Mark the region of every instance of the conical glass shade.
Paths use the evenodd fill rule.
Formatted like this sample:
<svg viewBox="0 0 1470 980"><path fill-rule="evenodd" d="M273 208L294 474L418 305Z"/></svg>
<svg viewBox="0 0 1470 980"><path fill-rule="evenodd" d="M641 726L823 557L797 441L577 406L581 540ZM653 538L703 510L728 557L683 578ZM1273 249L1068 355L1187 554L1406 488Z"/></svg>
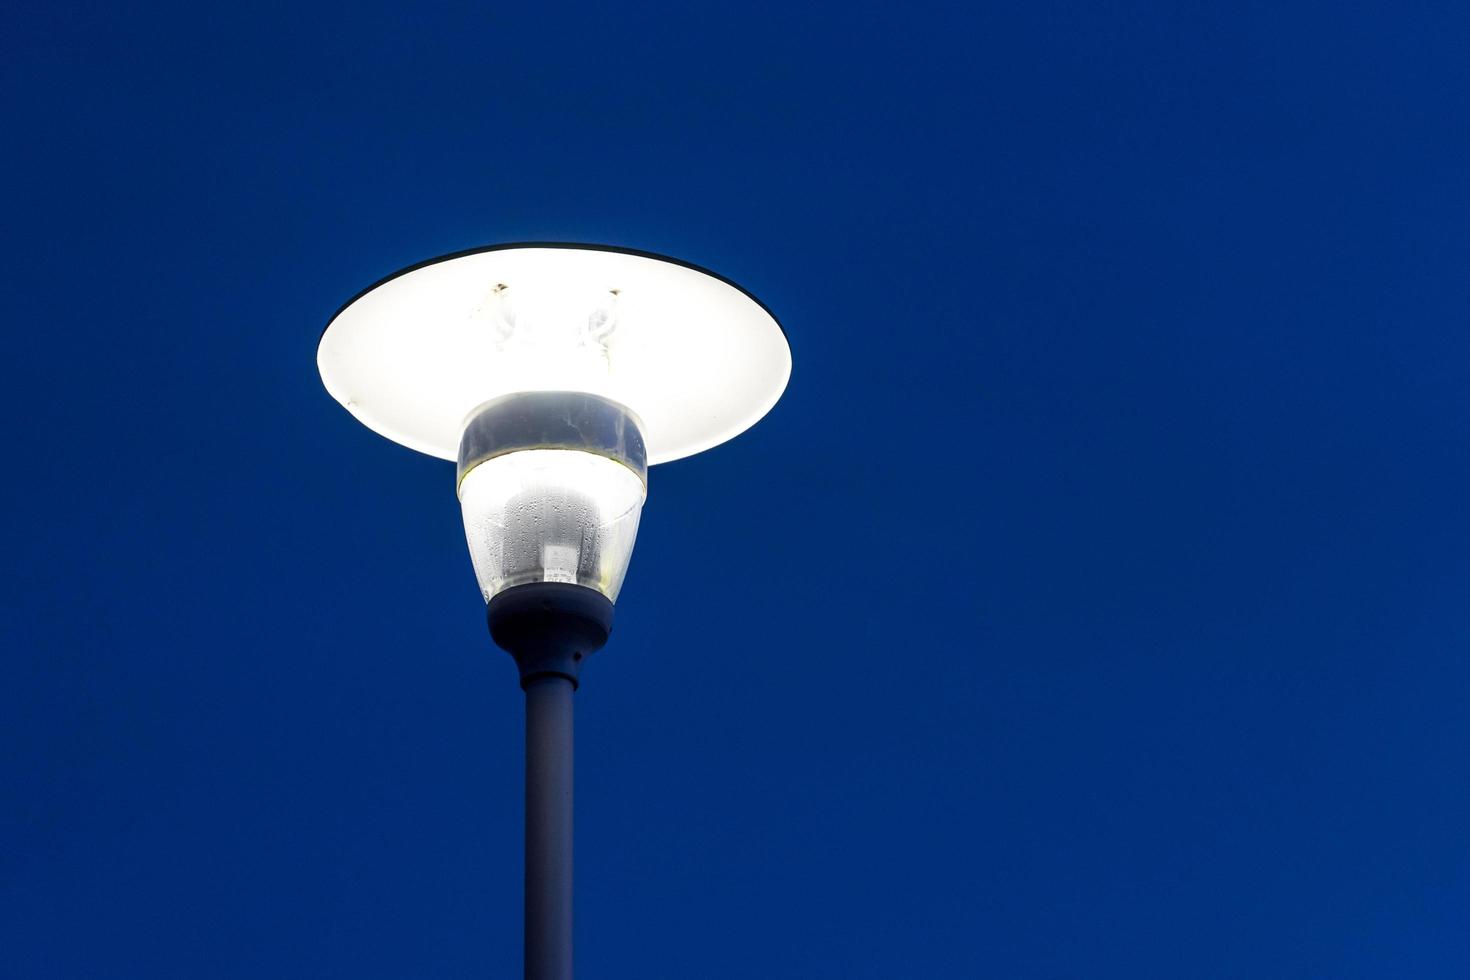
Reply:
<svg viewBox="0 0 1470 980"><path fill-rule="evenodd" d="M475 466L464 476L459 491L466 534L476 576L486 602L505 589L533 582L566 582L593 588L615 602L629 564L646 491L642 478L625 464L592 452L564 449L527 449L492 458Z"/></svg>

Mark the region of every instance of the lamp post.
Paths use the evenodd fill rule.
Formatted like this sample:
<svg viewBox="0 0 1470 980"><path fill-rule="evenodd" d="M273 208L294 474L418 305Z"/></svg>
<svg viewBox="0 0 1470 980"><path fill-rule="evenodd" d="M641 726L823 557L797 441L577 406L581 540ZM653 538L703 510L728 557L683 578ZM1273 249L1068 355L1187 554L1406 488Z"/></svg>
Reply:
<svg viewBox="0 0 1470 980"><path fill-rule="evenodd" d="M525 976L530 980L569 980L572 975L572 852L573 696L586 657L605 645L648 488L648 466L691 455L730 439L758 421L778 400L790 375L790 349L778 322L752 295L710 272L663 256L602 246L536 243L485 247L420 263L378 282L349 301L331 320L318 345L317 365L328 392L362 423L390 440L457 463L456 485L472 562L494 641L514 658L526 696Z"/></svg>

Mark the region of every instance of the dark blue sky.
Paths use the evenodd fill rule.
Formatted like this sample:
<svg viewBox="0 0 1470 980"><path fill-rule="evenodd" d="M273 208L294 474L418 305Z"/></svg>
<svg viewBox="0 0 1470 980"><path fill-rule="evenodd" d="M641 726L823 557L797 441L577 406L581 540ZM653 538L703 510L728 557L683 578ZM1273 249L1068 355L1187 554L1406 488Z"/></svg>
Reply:
<svg viewBox="0 0 1470 980"><path fill-rule="evenodd" d="M672 254L734 277L779 314L796 363L788 394L764 422L719 450L657 468L612 642L587 668L578 716L578 959L582 978L1464 977L1470 970L1470 514L1470 17L1463 4L554 5L88 5L20 0L0 11L0 121L4 134L4 636L0 672L0 974L7 978L473 978L519 972L521 701L511 660L488 643L447 464L392 445L355 423L320 387L313 352L326 318L360 287L410 262L483 243L535 239L605 242Z"/></svg>

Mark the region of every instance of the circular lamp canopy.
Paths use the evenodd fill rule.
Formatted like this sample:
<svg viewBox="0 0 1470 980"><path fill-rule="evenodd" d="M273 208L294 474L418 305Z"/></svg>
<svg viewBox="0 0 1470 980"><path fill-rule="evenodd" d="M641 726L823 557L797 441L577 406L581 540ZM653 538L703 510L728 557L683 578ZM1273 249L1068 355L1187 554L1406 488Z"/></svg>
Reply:
<svg viewBox="0 0 1470 980"><path fill-rule="evenodd" d="M318 348L318 366L327 390L363 424L400 444L443 459L455 460L468 422L486 402L510 394L541 391L580 392L601 396L627 408L642 431L649 465L674 460L720 444L752 426L773 406L785 388L791 369L790 349L779 323L759 301L736 285L708 271L666 257L597 245L535 243L491 246L434 259L389 276L349 301L328 324Z"/></svg>

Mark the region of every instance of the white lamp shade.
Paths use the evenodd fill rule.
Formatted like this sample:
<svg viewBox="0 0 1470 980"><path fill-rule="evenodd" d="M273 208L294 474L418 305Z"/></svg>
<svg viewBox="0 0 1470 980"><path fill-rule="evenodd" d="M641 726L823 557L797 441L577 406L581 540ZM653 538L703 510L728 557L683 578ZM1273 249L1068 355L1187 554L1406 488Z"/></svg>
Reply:
<svg viewBox="0 0 1470 980"><path fill-rule="evenodd" d="M672 259L608 247L542 243L489 247L426 262L389 277L349 302L329 323L318 348L318 367L328 391L361 422L394 441L440 458L453 459L469 412L493 398L524 391L578 391L604 396L625 406L641 421L651 464L682 458L730 439L758 421L779 399L792 370L789 346L777 320L747 292L712 273Z"/></svg>

